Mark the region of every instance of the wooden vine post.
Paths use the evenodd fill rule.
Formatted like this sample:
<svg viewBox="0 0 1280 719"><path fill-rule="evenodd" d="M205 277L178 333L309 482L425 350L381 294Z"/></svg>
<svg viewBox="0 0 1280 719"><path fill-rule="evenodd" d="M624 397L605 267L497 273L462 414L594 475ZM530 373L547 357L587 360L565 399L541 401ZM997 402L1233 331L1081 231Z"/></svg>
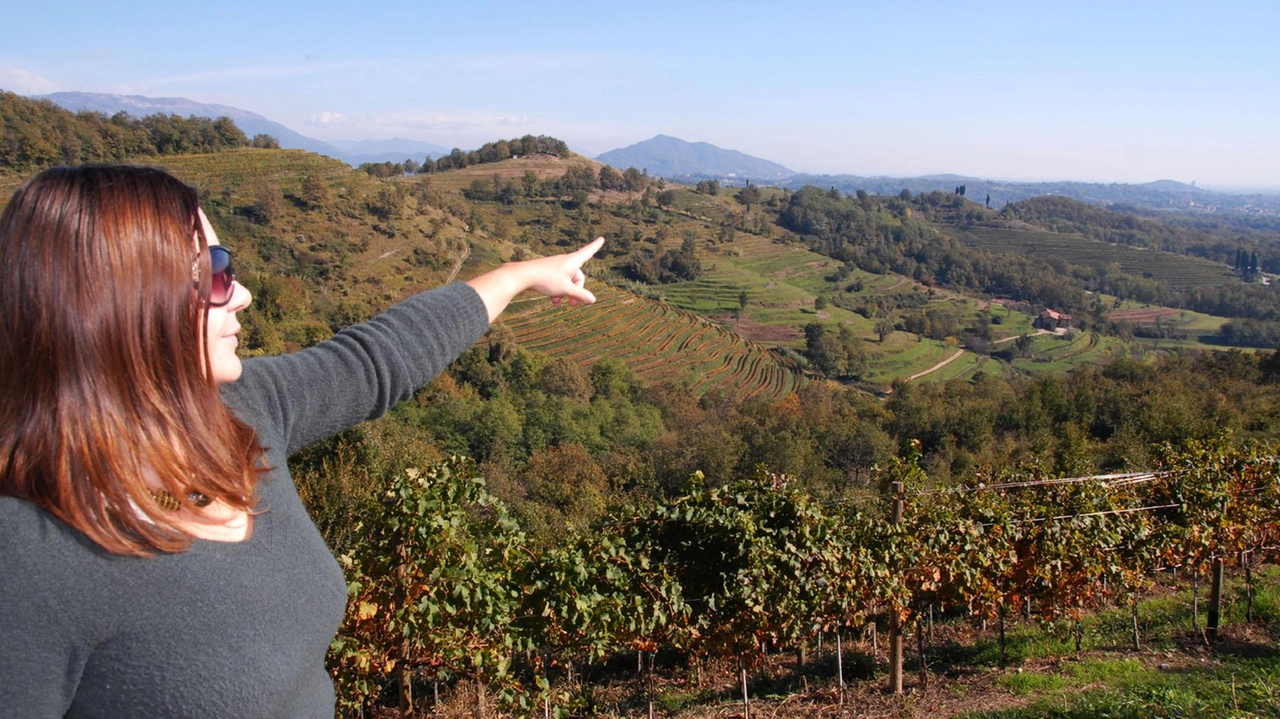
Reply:
<svg viewBox="0 0 1280 719"><path fill-rule="evenodd" d="M837 682L839 704L843 706L845 698L845 686L843 672L843 658L841 636L839 629L837 629L836 640L836 660L838 684Z"/></svg>
<svg viewBox="0 0 1280 719"><path fill-rule="evenodd" d="M1210 601L1208 610L1207 631L1208 638L1217 639L1221 612L1222 588L1224 576L1224 569L1221 557L1214 557L1212 564Z"/></svg>
<svg viewBox="0 0 1280 719"><path fill-rule="evenodd" d="M896 695L903 695L903 636L901 623L900 608L895 604L890 605L889 627L890 691ZM904 484L900 481L891 482L892 497L891 522L896 525L901 524L903 520L904 504Z"/></svg>

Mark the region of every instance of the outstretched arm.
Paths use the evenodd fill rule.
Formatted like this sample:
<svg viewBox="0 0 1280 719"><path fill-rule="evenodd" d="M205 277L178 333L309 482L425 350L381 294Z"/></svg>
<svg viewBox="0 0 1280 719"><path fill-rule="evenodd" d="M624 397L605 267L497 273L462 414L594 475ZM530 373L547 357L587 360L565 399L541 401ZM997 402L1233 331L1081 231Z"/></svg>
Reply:
<svg viewBox="0 0 1280 719"><path fill-rule="evenodd" d="M583 247L570 253L505 264L491 271L467 281L481 298L491 323L500 315L514 297L528 289L550 297L555 304L567 299L571 305L594 303L596 297L584 287L585 276L581 268L603 245L605 239L601 237Z"/></svg>
<svg viewBox="0 0 1280 719"><path fill-rule="evenodd" d="M455 284L413 296L367 322L343 330L326 342L290 355L247 359L241 380L222 386L223 397L230 405L266 419L265 423L254 423L260 431L275 426L288 453L381 414L425 384L477 339L516 295L531 289L560 302L566 299L572 304L595 302L595 296L584 287L583 264L602 246L601 238L575 252L507 264L462 284Z"/></svg>

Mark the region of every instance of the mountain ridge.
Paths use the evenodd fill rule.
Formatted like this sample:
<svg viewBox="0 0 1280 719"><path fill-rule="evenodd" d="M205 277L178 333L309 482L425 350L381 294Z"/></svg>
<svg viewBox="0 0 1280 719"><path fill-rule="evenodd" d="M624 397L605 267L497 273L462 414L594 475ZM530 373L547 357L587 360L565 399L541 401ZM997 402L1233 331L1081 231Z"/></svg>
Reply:
<svg viewBox="0 0 1280 719"><path fill-rule="evenodd" d="M651 174L686 183L711 178L733 186L748 181L797 189L807 184L834 188L850 195L860 189L874 194L897 195L904 189L916 194L937 191L951 192L964 185L966 196L984 203L989 195L992 208L1038 195L1062 195L1101 206L1128 205L1157 210L1175 209L1211 213L1225 211L1274 217L1280 213L1280 195L1212 190L1164 178L1147 183L1029 182L994 180L949 173L909 177L811 174L795 172L778 163L704 142L690 142L660 133L650 139L595 156L597 160L618 167L634 166L648 169ZM71 111L90 110L110 115L123 110L136 117L157 113L231 118L249 137L261 133L274 136L283 148L308 150L358 166L364 163L396 162L446 155L450 150L426 141L405 139L326 141L308 137L252 111L226 105L201 103L186 98L75 92L58 92L31 97L46 100Z"/></svg>
<svg viewBox="0 0 1280 719"><path fill-rule="evenodd" d="M793 171L777 163L734 150L724 149L705 142L690 142L671 136L660 134L650 139L598 155L595 159L617 167L644 167L653 175L675 179L713 176L734 177L760 181L778 181L794 175Z"/></svg>
<svg viewBox="0 0 1280 719"><path fill-rule="evenodd" d="M80 92L56 92L31 98L47 100L72 112L92 111L110 115L123 111L137 117L158 113L205 117L229 116L250 138L259 133L271 135L286 149L301 149L338 159L355 166L368 162L400 162L410 158L420 160L429 155L435 157L448 153L449 149L425 141L404 139L341 141L328 142L303 135L260 114L232 106L213 103L203 103L180 97L156 97Z"/></svg>

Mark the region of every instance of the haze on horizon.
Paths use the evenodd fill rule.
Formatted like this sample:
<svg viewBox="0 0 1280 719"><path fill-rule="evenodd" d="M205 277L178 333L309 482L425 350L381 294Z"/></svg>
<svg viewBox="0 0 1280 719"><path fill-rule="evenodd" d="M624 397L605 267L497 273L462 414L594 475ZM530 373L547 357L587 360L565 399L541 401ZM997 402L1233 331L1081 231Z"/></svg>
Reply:
<svg viewBox="0 0 1280 719"><path fill-rule="evenodd" d="M593 155L663 134L746 152L801 172L904 176L946 173L1001 179L1142 182L1168 178L1210 187L1280 188L1280 4L1266 0L1230 0L1210 5L1187 2L1081 2L1050 7L1004 0L987 4L798 2L787 5L757 2L653 3L605 8L596 3L561 1L532 8L519 2L389 3L356 10L290 0L265 5L234 0L212 6L143 2L118 7L74 0L61 4L21 4L5 11L9 35L0 51L0 89L27 94L74 91L177 97L247 109L321 140L408 138L464 148L527 133L553 135Z"/></svg>

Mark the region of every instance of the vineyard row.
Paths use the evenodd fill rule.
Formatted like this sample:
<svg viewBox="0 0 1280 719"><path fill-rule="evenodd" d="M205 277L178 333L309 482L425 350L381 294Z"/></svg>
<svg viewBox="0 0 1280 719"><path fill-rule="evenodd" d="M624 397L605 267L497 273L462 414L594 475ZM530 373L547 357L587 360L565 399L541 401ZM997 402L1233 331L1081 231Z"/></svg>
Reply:
<svg viewBox="0 0 1280 719"><path fill-rule="evenodd" d="M888 623L900 666L902 632L937 609L985 622L1032 609L1041 619L1075 622L1077 647L1082 612L1122 599L1135 611L1134 642L1139 643L1136 600L1162 568L1178 567L1194 576L1235 563L1245 570L1280 546L1280 463L1270 449L1207 444L1180 451L1166 448L1164 463L1155 473L1094 479L1049 477L1036 473L986 477L967 487L933 489L912 455L879 472L879 501L819 503L788 477L766 473L714 487L696 473L682 494L659 503L620 507L591 532L536 549L476 474L474 463L460 458L394 479L383 501L367 509L355 548L344 556L352 602L332 657L338 683L353 708L395 680L410 694L414 679L472 675L507 701L527 708L554 700L548 663L557 657L595 662L619 651L679 650L695 662L713 656L736 658L744 670L761 660L763 647L802 647L822 633L860 628L877 617Z"/></svg>

